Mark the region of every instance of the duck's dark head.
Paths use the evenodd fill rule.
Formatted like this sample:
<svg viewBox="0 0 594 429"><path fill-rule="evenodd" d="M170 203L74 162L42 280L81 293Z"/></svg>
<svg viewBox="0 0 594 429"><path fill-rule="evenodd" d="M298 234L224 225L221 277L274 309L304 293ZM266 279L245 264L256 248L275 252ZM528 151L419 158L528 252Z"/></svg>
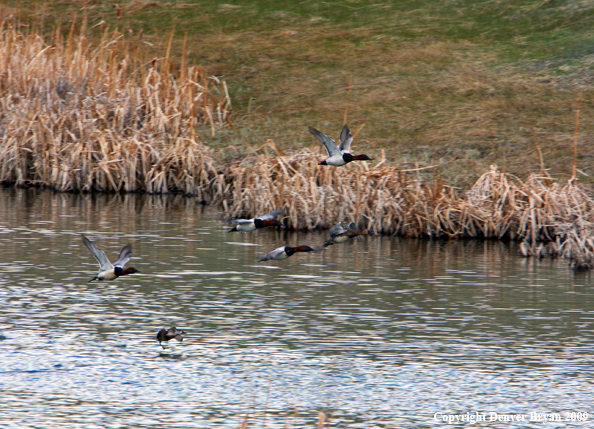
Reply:
<svg viewBox="0 0 594 429"><path fill-rule="evenodd" d="M275 219L269 219L265 220L259 219L255 219L254 221L254 225L258 228L262 228L272 226L284 226L281 222Z"/></svg>
<svg viewBox="0 0 594 429"><path fill-rule="evenodd" d="M314 249L309 246L297 246L299 247L295 247L294 250L296 252L308 252L315 251L315 249Z"/></svg>
<svg viewBox="0 0 594 429"><path fill-rule="evenodd" d="M360 160L364 161L371 160L373 159L364 154L360 154L362 155L357 155L352 157L354 161L355 160Z"/></svg>
<svg viewBox="0 0 594 429"><path fill-rule="evenodd" d="M139 271L133 267L130 267L124 270L123 269L122 267L115 267L114 270L114 272L118 277L130 274L138 273Z"/></svg>

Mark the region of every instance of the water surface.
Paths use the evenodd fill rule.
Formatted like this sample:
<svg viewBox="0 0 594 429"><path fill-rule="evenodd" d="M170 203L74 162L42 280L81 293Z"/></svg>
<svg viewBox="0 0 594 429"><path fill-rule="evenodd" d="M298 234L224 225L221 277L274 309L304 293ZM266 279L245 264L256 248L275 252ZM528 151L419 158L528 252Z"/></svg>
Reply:
<svg viewBox="0 0 594 429"><path fill-rule="evenodd" d="M512 414L590 412L589 422L551 422L546 427L586 427L592 420L594 341L594 302L590 275L573 275L564 260L527 260L519 257L515 246L499 242L407 240L389 237L366 237L313 254L298 254L282 262L258 263L259 257L282 245L322 246L327 232L289 233L270 229L249 233L232 233L216 209L203 207L184 197L64 195L35 190L1 190L0 196L0 387L4 404L0 412L1 427L70 428L114 427L239 428L248 414L253 428L317 427L318 411L328 415L331 427L366 428L460 427L433 420L434 414L490 413ZM99 267L82 242L83 233L114 259L125 243L133 243L132 265L142 272L111 282L89 282ZM183 342L162 349L153 338L160 328L175 326L188 332ZM542 427L542 422L480 422L477 427Z"/></svg>

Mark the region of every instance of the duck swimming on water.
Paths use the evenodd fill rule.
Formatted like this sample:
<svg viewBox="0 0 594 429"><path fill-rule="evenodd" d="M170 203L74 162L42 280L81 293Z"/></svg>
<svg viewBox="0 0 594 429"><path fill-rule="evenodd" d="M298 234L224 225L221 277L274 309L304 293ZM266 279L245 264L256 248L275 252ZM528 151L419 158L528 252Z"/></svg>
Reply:
<svg viewBox="0 0 594 429"><path fill-rule="evenodd" d="M329 165L339 167L355 160L371 160L371 158L364 154L353 156L350 152L350 148L353 138L348 126L345 123L340 135L340 146L336 145L335 141L323 133L311 127L309 129L316 139L322 143L326 149L329 157L325 160L320 162L318 165Z"/></svg>
<svg viewBox="0 0 594 429"><path fill-rule="evenodd" d="M172 339L174 339L180 342L183 340L183 335L187 333L182 330L178 330L176 327L172 327L168 329L162 328L157 334L155 338L164 349L167 348L161 342L167 342Z"/></svg>
<svg viewBox="0 0 594 429"><path fill-rule="evenodd" d="M237 224L230 232L238 231L245 232L249 232L266 227L271 226L285 226L279 221L275 218L284 212L281 208L277 210L274 210L267 214L253 219L238 219L230 221Z"/></svg>
<svg viewBox="0 0 594 429"><path fill-rule="evenodd" d="M131 267L124 270L123 267L131 258L132 248L130 244L124 246L119 255L119 259L112 265L104 252L97 247L94 243L84 236L82 236L82 240L93 255L96 258L100 265L99 273L88 282L95 280L113 280L118 277L139 272L136 268Z"/></svg>
<svg viewBox="0 0 594 429"><path fill-rule="evenodd" d="M298 252L316 252L320 250L313 249L309 246L300 246L294 247L288 246L284 246L276 249L262 257L259 261L278 260L282 260L287 258Z"/></svg>

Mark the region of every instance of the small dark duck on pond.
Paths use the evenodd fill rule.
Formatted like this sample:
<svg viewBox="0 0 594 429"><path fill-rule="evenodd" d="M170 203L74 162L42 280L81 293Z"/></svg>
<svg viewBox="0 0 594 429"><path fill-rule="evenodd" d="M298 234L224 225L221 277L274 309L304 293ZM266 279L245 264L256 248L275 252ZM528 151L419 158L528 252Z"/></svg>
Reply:
<svg viewBox="0 0 594 429"><path fill-rule="evenodd" d="M184 339L181 337L187 333L182 330L178 330L176 327L172 327L168 329L162 328L157 334L155 338L164 349L167 348L161 342L167 342L172 339L175 339L180 342Z"/></svg>

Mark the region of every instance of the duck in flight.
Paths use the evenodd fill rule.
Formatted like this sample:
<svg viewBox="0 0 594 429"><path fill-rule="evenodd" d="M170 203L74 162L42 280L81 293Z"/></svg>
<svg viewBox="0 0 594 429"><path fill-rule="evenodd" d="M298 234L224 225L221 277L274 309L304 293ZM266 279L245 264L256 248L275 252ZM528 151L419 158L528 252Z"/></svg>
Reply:
<svg viewBox="0 0 594 429"><path fill-rule="evenodd" d="M336 145L335 141L323 133L311 127L309 129L316 139L324 145L328 153L329 157L325 160L320 162L318 165L329 165L339 167L355 160L371 160L371 158L364 154L353 156L350 152L350 148L353 138L348 126L345 123L340 135L340 146Z"/></svg>
<svg viewBox="0 0 594 429"><path fill-rule="evenodd" d="M315 252L320 251L314 249L309 246L300 246L294 247L288 246L284 246L278 248L263 256L259 261L279 260L283 260L289 257L298 252Z"/></svg>
<svg viewBox="0 0 594 429"><path fill-rule="evenodd" d="M343 227L341 222L336 225L329 230L330 238L324 245L324 247L339 243L343 243L351 239L360 235L364 235L369 233L367 229L359 230L356 226L354 222L350 223L347 228Z"/></svg>
<svg viewBox="0 0 594 429"><path fill-rule="evenodd" d="M238 231L245 232L249 232L266 227L271 226L285 226L279 221L275 219L283 212L282 208L277 210L274 210L267 214L253 219L238 219L230 221L237 224L230 232Z"/></svg>
<svg viewBox="0 0 594 429"><path fill-rule="evenodd" d="M157 334L155 338L164 349L167 348L161 342L167 342L172 339L174 339L180 342L183 340L183 335L187 333L182 330L178 330L176 327L172 327L168 329L161 329Z"/></svg>
<svg viewBox="0 0 594 429"><path fill-rule="evenodd" d="M97 247L94 243L84 236L82 236L82 240L93 255L96 258L100 265L99 273L88 282L95 280L113 280L121 276L139 272L138 270L132 267L125 269L122 267L131 259L132 248L130 244L124 246L119 255L119 259L112 265L104 252Z"/></svg>

